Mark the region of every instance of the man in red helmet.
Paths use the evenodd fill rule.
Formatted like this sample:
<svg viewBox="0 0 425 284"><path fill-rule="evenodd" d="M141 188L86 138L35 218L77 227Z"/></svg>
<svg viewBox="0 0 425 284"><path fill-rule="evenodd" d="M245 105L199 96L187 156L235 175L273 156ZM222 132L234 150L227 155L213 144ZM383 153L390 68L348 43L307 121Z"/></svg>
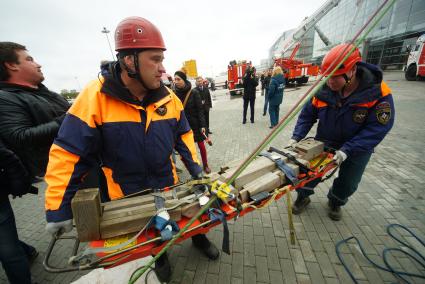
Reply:
<svg viewBox="0 0 425 284"><path fill-rule="evenodd" d="M45 204L47 224L46 229L53 234L59 231L68 231L72 229L72 220L71 201L88 170L93 166L100 165L102 169L100 188L103 201L112 200L150 188L159 189L178 183L178 178L175 166L171 158L174 147L179 153L192 177L199 177L202 171L197 158L193 135L185 115L182 104L175 94L164 86L161 80L162 75L165 71L163 64L165 45L160 32L151 22L139 17L129 17L120 22L115 30L115 48L117 52L118 60L104 67L104 77L91 82L79 95L67 114L51 149L46 177L47 187ZM216 247L203 235L197 235L192 238L194 245L199 248L211 259L216 259L219 253ZM165 254L156 261L155 270L161 281L168 281L172 274L166 253Z"/></svg>
<svg viewBox="0 0 425 284"><path fill-rule="evenodd" d="M394 106L391 91L382 79L383 75L381 70L376 66L361 62L360 52L353 45L341 44L330 50L323 60L320 71L326 76L330 76L326 84L304 107L299 117L289 144L291 146L305 137L315 123L319 119L316 135L316 139L324 142L327 147L336 150L334 160L340 167L338 175L328 193L329 217L336 221L341 219L341 207L347 203L349 197L356 191L361 178L375 147L381 142L392 127L394 122ZM314 193L313 188L319 183L315 181L298 190L298 196L293 206L293 214L300 214L310 202L309 195ZM353 50L340 67L332 73L338 64L351 50Z"/></svg>

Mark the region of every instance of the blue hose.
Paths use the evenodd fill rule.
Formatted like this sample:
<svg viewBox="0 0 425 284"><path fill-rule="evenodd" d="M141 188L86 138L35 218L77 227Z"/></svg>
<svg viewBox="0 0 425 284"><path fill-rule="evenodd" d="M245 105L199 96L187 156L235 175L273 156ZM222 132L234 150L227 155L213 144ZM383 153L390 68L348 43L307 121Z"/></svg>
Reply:
<svg viewBox="0 0 425 284"><path fill-rule="evenodd" d="M407 276L425 279L425 275L418 274L394 269L388 260L388 256L390 253L395 251L400 252L406 255L417 262L421 266L425 269L425 256L421 254L418 250L414 248L408 243L400 239L393 234L391 228L398 227L405 230L418 241L421 245L425 247L425 241L419 237L413 232L408 228L402 225L398 224L391 224L386 227L388 235L389 235L396 241L410 250L411 252L398 248L384 248L382 255L385 266L380 265L375 262L369 258L360 242L357 237L352 236L348 238L344 239L340 241L336 244L336 253L341 263L344 267L347 272L354 283L358 283L354 276L348 267L346 263L342 257L340 250L341 245L348 243L352 239L356 241L364 257L375 267L382 270L393 273L397 277L402 280L406 283L412 283L402 276Z"/></svg>

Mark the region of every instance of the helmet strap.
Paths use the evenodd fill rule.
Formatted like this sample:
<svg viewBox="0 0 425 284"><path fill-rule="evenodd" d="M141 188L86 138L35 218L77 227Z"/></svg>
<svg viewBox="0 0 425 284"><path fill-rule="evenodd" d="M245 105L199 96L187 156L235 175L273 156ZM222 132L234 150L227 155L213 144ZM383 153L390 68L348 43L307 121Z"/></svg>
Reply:
<svg viewBox="0 0 425 284"><path fill-rule="evenodd" d="M138 55L140 51L134 51L133 53L133 57L134 71L132 70L123 62L125 64L123 64L128 76L133 79L135 79L141 83L143 87L147 90L152 90L151 88L147 87L147 86L143 80L140 73L140 66L138 60Z"/></svg>

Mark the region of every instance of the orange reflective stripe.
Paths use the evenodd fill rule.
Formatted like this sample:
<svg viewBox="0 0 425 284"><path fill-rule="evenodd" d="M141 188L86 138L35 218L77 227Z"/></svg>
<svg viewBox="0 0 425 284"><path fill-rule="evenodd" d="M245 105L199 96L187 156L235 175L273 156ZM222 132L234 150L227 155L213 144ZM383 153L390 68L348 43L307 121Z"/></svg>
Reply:
<svg viewBox="0 0 425 284"><path fill-rule="evenodd" d="M326 107L328 104L327 103L320 100L315 97L313 97L312 104L314 107L319 108Z"/></svg>
<svg viewBox="0 0 425 284"><path fill-rule="evenodd" d="M139 109L142 107L119 101L118 99L114 99L100 92L102 85L98 80L94 80L81 92L69 110L69 112L83 121L90 127L94 128L98 125L104 124L102 123L128 121L135 122L139 122L141 121Z"/></svg>
<svg viewBox="0 0 425 284"><path fill-rule="evenodd" d="M112 175L112 171L111 169L106 167L102 167L107 183L108 190L108 194L111 200L112 200L123 197L124 195L121 188L119 184L114 182Z"/></svg>
<svg viewBox="0 0 425 284"><path fill-rule="evenodd" d="M197 154L194 141L193 131L191 130L187 132L180 136L183 142L189 150L191 154L192 160L199 165L200 165L200 163L197 157Z"/></svg>
<svg viewBox="0 0 425 284"><path fill-rule="evenodd" d="M391 90L386 83L382 81L381 86L381 93L382 97L383 97L387 96L391 94ZM356 104L356 106L362 107L371 108L379 101L377 100L372 101L367 103Z"/></svg>
<svg viewBox="0 0 425 284"><path fill-rule="evenodd" d="M162 120L173 119L179 120L181 111L183 108L179 108L178 104L175 102L179 99L174 95L169 95L158 102L148 106L146 110L147 115L146 130L147 130L151 122Z"/></svg>
<svg viewBox="0 0 425 284"><path fill-rule="evenodd" d="M390 94L391 94L391 90L388 86L383 80L381 83L381 89L382 97L384 97Z"/></svg>
<svg viewBox="0 0 425 284"><path fill-rule="evenodd" d="M355 106L362 107L370 108L374 106L378 100L374 100L374 101L366 103L355 104Z"/></svg>
<svg viewBox="0 0 425 284"><path fill-rule="evenodd" d="M53 144L50 150L49 158L49 162L47 168L45 178L47 185L45 196L45 210L58 210L62 202L65 192L70 180L73 173L75 164L79 161L80 157L67 151L61 147L55 144Z"/></svg>
<svg viewBox="0 0 425 284"><path fill-rule="evenodd" d="M178 183L179 179L177 174L176 167L173 161L172 156L173 155L170 155L170 159L172 167L172 172L173 176L174 184Z"/></svg>

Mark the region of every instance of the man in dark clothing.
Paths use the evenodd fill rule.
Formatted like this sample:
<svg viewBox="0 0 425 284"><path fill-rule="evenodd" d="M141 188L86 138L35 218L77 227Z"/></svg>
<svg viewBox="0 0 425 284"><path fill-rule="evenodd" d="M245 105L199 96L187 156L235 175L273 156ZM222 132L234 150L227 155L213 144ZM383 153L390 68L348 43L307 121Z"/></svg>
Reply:
<svg viewBox="0 0 425 284"><path fill-rule="evenodd" d="M196 80L196 88L198 91L201 97L204 114L205 121L206 125L206 134L212 134L209 127L209 114L211 107L212 109L212 104L211 95L209 90L207 86L206 87L202 77L197 77Z"/></svg>
<svg viewBox="0 0 425 284"><path fill-rule="evenodd" d="M269 102L269 94L268 94L270 82L271 82L271 70L268 70L265 78L264 79L263 84L265 91L265 99L263 111L263 116L265 116L266 115Z"/></svg>
<svg viewBox="0 0 425 284"><path fill-rule="evenodd" d="M243 99L243 122L241 123L245 124L246 123L246 119L248 104L250 105L250 114L251 112L250 119L251 123L254 123L254 109L256 94L256 88L258 85L258 78L256 77L255 68L250 66L248 66L246 70L245 74L243 78L243 86L244 90Z"/></svg>
<svg viewBox="0 0 425 284"><path fill-rule="evenodd" d="M14 215L8 196L10 194L15 197L28 193L31 188L31 178L24 166L18 157L4 145L0 139L0 241L0 260L10 283L31 283L30 266L30 262L34 260L38 253L35 248L19 240Z"/></svg>
<svg viewBox="0 0 425 284"><path fill-rule="evenodd" d="M41 83L44 79L40 65L35 62L22 45L10 42L0 42L0 138L3 142L0 160L2 164L2 188L16 197L27 193L35 176L43 176L47 165L49 149L58 131L62 120L69 106L68 102L59 95L50 91ZM31 279L28 260L32 260L39 254L34 248L18 240L14 216L6 193L1 197L0 214L0 235L1 241L0 258L11 283L30 283Z"/></svg>
<svg viewBox="0 0 425 284"><path fill-rule="evenodd" d="M265 72L263 72L260 77L261 87L261 96L264 96L265 87L264 82L264 80L266 76Z"/></svg>

